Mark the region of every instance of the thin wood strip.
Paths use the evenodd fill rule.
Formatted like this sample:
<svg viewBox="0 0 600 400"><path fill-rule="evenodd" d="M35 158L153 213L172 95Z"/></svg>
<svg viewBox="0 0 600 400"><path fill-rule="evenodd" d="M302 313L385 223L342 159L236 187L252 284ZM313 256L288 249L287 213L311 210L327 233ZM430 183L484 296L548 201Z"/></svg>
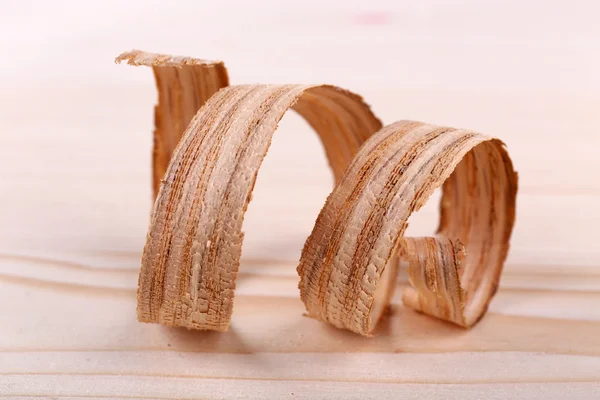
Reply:
<svg viewBox="0 0 600 400"><path fill-rule="evenodd" d="M223 62L149 53L138 50L133 50L121 54L114 61L118 63L125 61L130 65L137 66L148 66L152 67L158 91L158 101L154 111L155 128L154 133L152 166L153 170L152 183L154 199L156 196L162 179L166 171L173 152L193 117L204 103L221 88L229 85L228 74Z"/></svg>
<svg viewBox="0 0 600 400"><path fill-rule="evenodd" d="M310 316L368 336L386 309L395 284L398 263L396 253L399 248L411 264L411 281L415 287L404 294L405 305L464 326L471 326L483 315L496 289L506 254L514 220L517 178L503 144L499 141L473 132L409 121L396 122L380 130L381 124L360 97L338 88L322 85L240 85L225 88L213 95L194 117L174 152L155 203L140 273L138 296L138 317L140 321L199 329L227 330L231 316L243 236L241 228L257 174L279 120L292 107L306 119L321 138L337 184L316 221L315 228L305 244L298 268L300 293ZM439 237L414 240L402 238L408 219L446 179L443 192ZM183 98L177 107L161 109L161 120L181 121L176 117L181 108L193 110ZM154 63L157 59L138 54L133 63ZM460 264L462 250L461 241L468 251L464 263ZM182 82L170 80L167 85L179 86Z"/></svg>
<svg viewBox="0 0 600 400"><path fill-rule="evenodd" d="M148 241L144 251L139 291L138 316L140 320L201 329L226 330L229 324L233 303L233 295L241 251L243 215L249 201L258 169L267 150L278 122L288 108L292 107L307 119L321 137L336 179L340 177L349 161L364 141L382 126L358 96L331 86L289 85L247 85L228 87L213 96L192 121L185 135L174 154L155 204Z"/></svg>
<svg viewBox="0 0 600 400"><path fill-rule="evenodd" d="M459 325L466 325L464 314L465 295L460 280L460 268L466 253L464 245L458 240L451 240L445 237L429 237L425 238L404 238L401 243L403 258L409 261L408 271L409 281L412 286L403 291L404 303L415 309Z"/></svg>
<svg viewBox="0 0 600 400"><path fill-rule="evenodd" d="M367 143L356 155L342 180L329 197L303 250L299 267L301 297L307 307L310 316L364 335L370 334L386 305L378 301L377 291L381 285L387 285L384 270L396 267L393 257L396 247L414 248L419 254L412 270L427 270L441 276L434 279L424 274L412 272L411 283L417 288L404 291L403 301L410 307L464 326L471 326L483 315L497 287L500 272L506 256L515 211L516 177L506 151L500 141L473 132L418 123L399 122L384 128L373 140L382 134L395 139L386 143L391 151L379 151L375 158ZM402 238L411 213L419 209L427 199L453 172L464 156L465 161L443 193L441 235L464 243L467 249L464 270L458 271L455 245L439 245L439 239L427 239L438 251L427 251ZM460 285L447 285L444 291L433 294L429 282L458 279L460 273ZM365 176L364 170L377 164L378 173ZM465 186L458 186L455 181L466 182Z"/></svg>

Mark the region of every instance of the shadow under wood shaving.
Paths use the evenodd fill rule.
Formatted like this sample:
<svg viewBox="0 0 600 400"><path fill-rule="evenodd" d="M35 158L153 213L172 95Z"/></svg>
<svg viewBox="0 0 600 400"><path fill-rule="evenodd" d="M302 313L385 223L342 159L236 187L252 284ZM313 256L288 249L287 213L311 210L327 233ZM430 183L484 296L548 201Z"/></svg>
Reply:
<svg viewBox="0 0 600 400"><path fill-rule="evenodd" d="M184 351L204 351L211 348L211 352L249 354L254 353L251 349L244 341L242 337L232 325L227 332L206 331L192 330L184 328L160 326L162 332L166 337L169 343L168 346L171 350Z"/></svg>

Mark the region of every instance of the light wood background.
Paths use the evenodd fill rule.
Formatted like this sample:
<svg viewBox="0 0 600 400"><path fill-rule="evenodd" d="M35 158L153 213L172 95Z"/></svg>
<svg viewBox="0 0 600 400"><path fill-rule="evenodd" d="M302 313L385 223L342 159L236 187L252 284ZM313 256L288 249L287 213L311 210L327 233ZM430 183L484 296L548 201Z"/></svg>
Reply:
<svg viewBox="0 0 600 400"><path fill-rule="evenodd" d="M0 5L0 334L0 396L15 398L303 398L414 399L600 398L600 178L600 46L599 3L595 1L325 1L184 1L3 1ZM150 207L150 158L153 104L157 98L150 70L113 65L113 56L132 48L226 60L233 83L322 82L336 84L362 94L385 123L407 118L473 129L504 139L520 174L517 223L501 287L486 318L470 332L417 314L397 304L374 338L362 338L303 317L295 267L303 243L332 185L319 139L297 115L286 115L263 167L245 223L246 238L232 326L227 334L193 332L137 323L135 315L135 289ZM433 199L412 221L409 233L432 234L437 222L437 199Z"/></svg>

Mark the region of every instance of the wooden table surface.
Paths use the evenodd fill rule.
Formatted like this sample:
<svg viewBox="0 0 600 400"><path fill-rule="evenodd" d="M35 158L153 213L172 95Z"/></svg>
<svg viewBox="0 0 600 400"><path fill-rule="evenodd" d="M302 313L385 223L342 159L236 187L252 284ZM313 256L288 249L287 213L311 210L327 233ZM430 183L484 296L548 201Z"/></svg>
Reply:
<svg viewBox="0 0 600 400"><path fill-rule="evenodd" d="M414 399L600 398L600 192L600 74L600 7L596 1L493 2L436 0L431 2L346 2L343 8L336 1L264 2L110 2L13 2L0 5L1 60L0 71L0 396L15 398L303 398ZM157 98L150 70L113 65L112 57L131 48L221 59L229 66L232 83L327 82L361 93L386 124L403 118L472 129L504 139L520 175L517 216L511 249L499 291L486 317L470 332L405 309L397 300L374 338L363 338L304 317L295 268L302 246L333 183L321 145L306 123L293 113L285 117L261 171L244 226L246 234L232 324L228 333L194 332L138 323L135 314L137 277L150 209L150 158L153 104ZM432 234L438 219L436 197L412 219L409 234Z"/></svg>

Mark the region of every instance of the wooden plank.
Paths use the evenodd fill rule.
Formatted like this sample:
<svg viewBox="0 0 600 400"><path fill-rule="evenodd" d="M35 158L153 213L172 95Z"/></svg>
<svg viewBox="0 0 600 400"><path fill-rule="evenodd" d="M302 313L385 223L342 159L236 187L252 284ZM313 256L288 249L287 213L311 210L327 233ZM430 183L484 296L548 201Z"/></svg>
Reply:
<svg viewBox="0 0 600 400"><path fill-rule="evenodd" d="M416 313L397 305L389 317L381 324L374 338L363 338L303 317L304 307L297 296L237 295L231 330L223 334L170 329L157 325L139 324L135 318L135 291L127 289L104 288L17 279L11 280L3 279L0 288L1 297L7 299L0 308L5 321L0 338L0 351L78 350L174 350L196 352L254 353L269 352L423 352L528 351L560 354L600 355L600 321L595 314L583 314L581 319L561 318L565 311L560 309L553 315L552 306L561 302L547 304L536 299L536 293L528 299L534 308L520 315L518 309L506 315L492 311L474 330L466 330ZM508 304L519 304L519 300L509 296ZM535 309L551 316L535 316ZM20 304L17 309L11 304Z"/></svg>
<svg viewBox="0 0 600 400"><path fill-rule="evenodd" d="M329 353L326 359L319 353L264 353L259 356L252 354L194 353L172 351L122 351L118 352L102 351L39 351L35 352L4 352L0 364L0 375L28 375L32 364L40 365L35 373L39 375L105 376L124 375L138 377L170 377L216 379L294 380L311 381L402 383L408 384L431 383L460 383L464 384L497 383L524 383L547 382L550 375L555 382L595 382L600 365L600 357L568 355L558 355L523 352L471 352L443 353ZM447 373L460 361L462 368L450 379ZM531 361L533 366L522 363L523 356Z"/></svg>
<svg viewBox="0 0 600 400"><path fill-rule="evenodd" d="M599 386L594 383L502 383L474 384L470 385L458 384L405 384L346 382L312 382L277 380L273 381L217 379L202 379L201 384L193 379L170 377L94 376L51 375L41 376L11 375L6 377L8 396L24 396L80 398L149 398L176 399L196 399L200 398L223 399L261 399L265 398L314 399L316 394L319 398L343 399L395 399L400 396L407 399L446 399L450 390L456 398L471 400L483 398L502 400L510 397L516 393L535 393L541 398L560 400L566 398L584 400L599 394ZM56 388L56 379L61 381L61 389Z"/></svg>

